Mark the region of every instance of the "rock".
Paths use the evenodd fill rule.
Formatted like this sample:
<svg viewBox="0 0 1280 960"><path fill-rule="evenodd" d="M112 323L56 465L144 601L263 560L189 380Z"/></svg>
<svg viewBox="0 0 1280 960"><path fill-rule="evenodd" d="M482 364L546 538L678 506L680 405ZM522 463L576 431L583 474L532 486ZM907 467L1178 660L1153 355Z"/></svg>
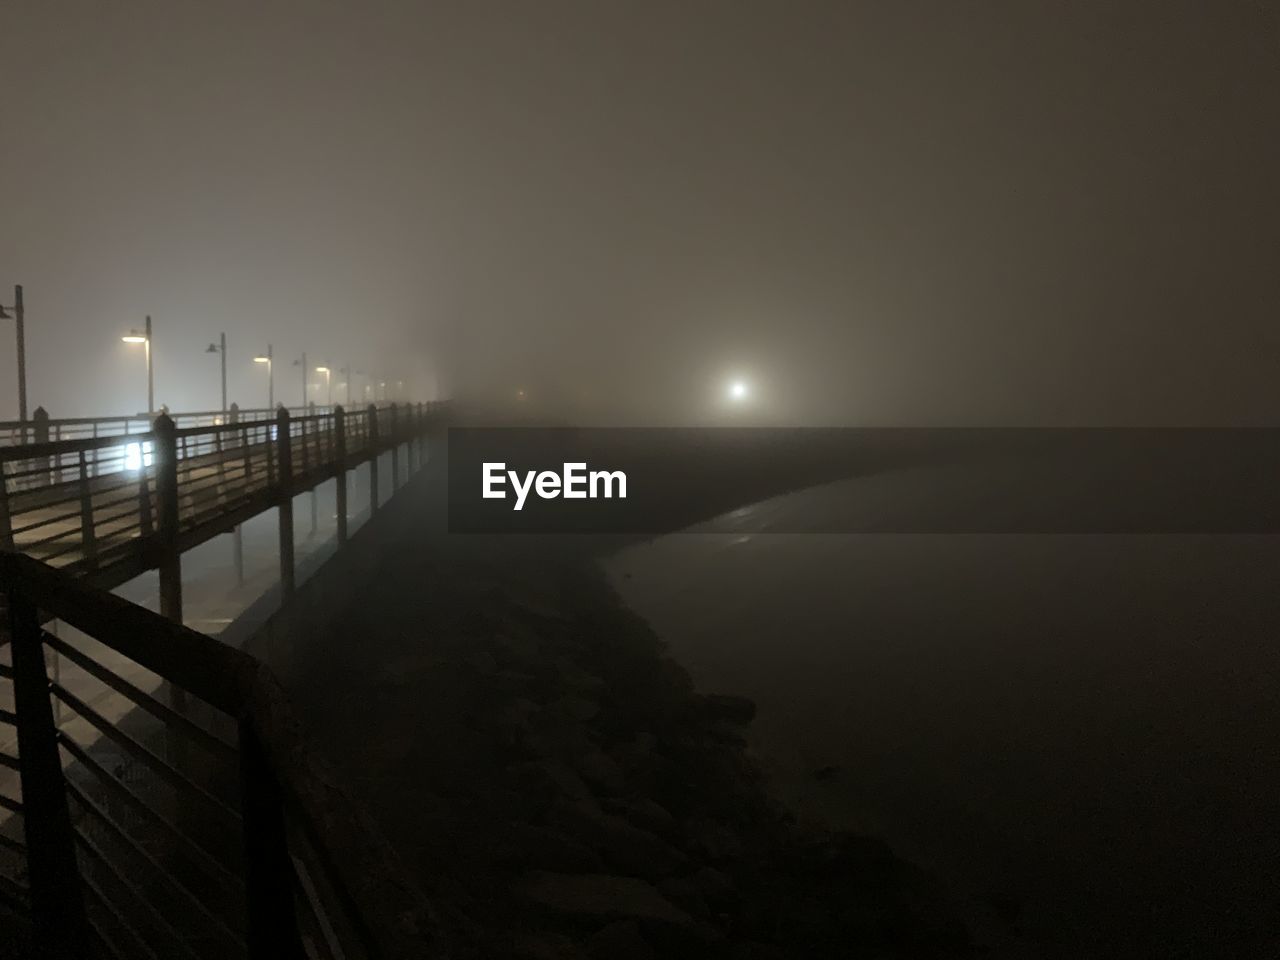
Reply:
<svg viewBox="0 0 1280 960"><path fill-rule="evenodd" d="M524 745L530 755L537 758L562 760L570 762L599 749L589 735L587 730L583 725L574 723L556 722L547 716L547 722L540 723L526 739Z"/></svg>
<svg viewBox="0 0 1280 960"><path fill-rule="evenodd" d="M523 870L540 869L568 873L599 873L605 868L600 856L584 844L549 829L522 823L512 823L507 825L496 842L493 857L493 863Z"/></svg>
<svg viewBox="0 0 1280 960"><path fill-rule="evenodd" d="M467 653L463 658L463 662L475 672L485 676L491 675L497 671L497 662L492 654L484 650L477 650Z"/></svg>
<svg viewBox="0 0 1280 960"><path fill-rule="evenodd" d="M692 918L667 900L650 884L638 878L599 874L572 875L535 870L522 878L512 887L515 895L526 902L551 912L580 919L623 920L641 920L680 927L692 925Z"/></svg>
<svg viewBox="0 0 1280 960"><path fill-rule="evenodd" d="M600 677L588 672L566 658L558 658L555 663L556 672L559 683L563 688L581 695L598 696L604 693L606 689L606 682Z"/></svg>
<svg viewBox="0 0 1280 960"><path fill-rule="evenodd" d="M587 784L569 767L561 761L549 759L514 764L506 767L523 799L526 810L534 817L544 816L557 803L566 801L580 803L592 808L597 806L595 798Z"/></svg>
<svg viewBox="0 0 1280 960"><path fill-rule="evenodd" d="M746 747L747 741L743 727L740 723L724 719L715 719L706 723L705 732L710 740L738 747Z"/></svg>
<svg viewBox="0 0 1280 960"><path fill-rule="evenodd" d="M549 715L571 722L584 723L594 719L600 711L600 704L593 700L577 696L564 696L548 704L547 709Z"/></svg>
<svg viewBox="0 0 1280 960"><path fill-rule="evenodd" d="M492 638L490 645L502 659L505 665L511 668L538 669L544 666L541 650L541 644L536 635L520 630L501 633Z"/></svg>
<svg viewBox="0 0 1280 960"><path fill-rule="evenodd" d="M630 799L612 798L604 800L602 805L607 812L624 817L638 826L662 835L669 835L674 831L675 821L671 814L662 806L655 801L644 797Z"/></svg>
<svg viewBox="0 0 1280 960"><path fill-rule="evenodd" d="M702 717L709 720L723 720L742 725L748 724L754 719L756 712L756 704L747 697L720 694L702 695L695 700L695 710Z"/></svg>
<svg viewBox="0 0 1280 960"><path fill-rule="evenodd" d="M689 877L682 878L668 878L657 885L660 893L693 916L705 918L710 916L711 912L697 884Z"/></svg>
<svg viewBox="0 0 1280 960"><path fill-rule="evenodd" d="M658 665L662 677L681 693L691 693L694 688L693 682L686 669L670 657L662 656L659 660Z"/></svg>
<svg viewBox="0 0 1280 960"><path fill-rule="evenodd" d="M521 935L511 946L510 955L514 960L586 960L589 956L571 937L551 932L541 932Z"/></svg>
<svg viewBox="0 0 1280 960"><path fill-rule="evenodd" d="M608 794L618 794L625 791L625 776L619 764L598 748L587 751L575 758L573 766L584 780Z"/></svg>
<svg viewBox="0 0 1280 960"><path fill-rule="evenodd" d="M603 927L589 938L586 945L588 955L595 960L657 960L657 955L641 934L637 923L632 920L620 920Z"/></svg>
<svg viewBox="0 0 1280 960"><path fill-rule="evenodd" d="M503 669L494 674L490 681L492 688L500 693L515 694L522 694L529 690L537 680L532 674L508 669Z"/></svg>
<svg viewBox="0 0 1280 960"><path fill-rule="evenodd" d="M738 897L737 890L728 876L721 871L712 867L703 867L697 871L689 878L695 885L704 899L713 906L723 906L737 901Z"/></svg>
<svg viewBox="0 0 1280 960"><path fill-rule="evenodd" d="M646 878L655 880L674 875L686 869L689 861L686 856L656 835L634 826L622 818L595 810L580 803L572 804L562 803L554 807L549 816L552 824L584 842L617 868Z"/></svg>
<svg viewBox="0 0 1280 960"><path fill-rule="evenodd" d="M690 844L698 851L714 862L737 859L743 855L743 845L737 833L730 827L718 821L709 819L691 819L684 824L684 832Z"/></svg>

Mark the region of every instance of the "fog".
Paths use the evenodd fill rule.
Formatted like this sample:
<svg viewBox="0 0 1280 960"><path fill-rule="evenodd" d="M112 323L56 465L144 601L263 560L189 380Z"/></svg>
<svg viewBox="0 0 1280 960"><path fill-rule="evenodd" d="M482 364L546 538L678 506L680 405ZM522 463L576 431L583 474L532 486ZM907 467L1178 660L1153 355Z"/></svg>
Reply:
<svg viewBox="0 0 1280 960"><path fill-rule="evenodd" d="M771 422L1149 424L1269 423L1276 421L1280 299L1280 59L1276 8L1260 2L985 3L980 11L949 2L323 3L81 2L7 5L0 17L0 301L17 282L26 288L30 398L56 416L141 410L146 402L142 355L118 336L154 316L157 402L182 410L218 406L218 359L201 351L226 331L231 400L264 406L266 378L251 356L274 344L277 400L299 402L297 358L407 382L414 396L515 396L577 416L660 423L706 420L732 377L752 385L750 416ZM0 416L16 416L11 324L0 320Z"/></svg>

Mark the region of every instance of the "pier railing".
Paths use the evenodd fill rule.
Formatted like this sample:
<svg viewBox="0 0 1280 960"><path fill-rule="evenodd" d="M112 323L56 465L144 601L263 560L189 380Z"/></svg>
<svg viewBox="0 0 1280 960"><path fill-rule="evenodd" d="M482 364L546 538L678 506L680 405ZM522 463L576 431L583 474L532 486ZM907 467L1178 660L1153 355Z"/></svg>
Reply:
<svg viewBox="0 0 1280 960"><path fill-rule="evenodd" d="M279 408L274 417L185 425L162 413L148 431L0 447L0 549L23 553L101 585L114 586L148 569L160 569L162 597L171 597L164 613L179 620L173 600L180 554L272 507L280 508L281 580L287 595L293 586L293 497L332 479L336 482L338 541L347 536L347 472L360 464L370 464L371 511L378 509L378 459L389 453L393 483L401 481L402 454L411 472L423 459L425 436L439 424L447 407L442 403L427 404L371 406L349 412L338 406L329 411L296 415Z"/></svg>
<svg viewBox="0 0 1280 960"><path fill-rule="evenodd" d="M41 407L36 409L34 417L25 421L16 420L0 421L0 446L95 438L150 432L155 414L140 413L111 416L49 418ZM178 427L207 426L237 421L274 419L279 408L240 408L234 403L229 410L195 411L169 414ZM288 408L291 415L300 416L310 413L330 413L334 407L313 405Z"/></svg>
<svg viewBox="0 0 1280 960"><path fill-rule="evenodd" d="M7 597L10 657L0 674L13 684L14 710L0 712L0 722L17 726L18 755L0 754L0 762L20 771L21 795L0 800L13 815L0 833L7 848L25 859L26 883L7 878L0 886L0 902L30 918L37 955L61 958L99 957L266 958L428 958L442 955L429 905L406 876L392 851L310 745L273 675L256 659L26 556L0 553L0 582ZM134 708L113 719L104 715L91 694L73 691L46 671L46 654L53 651ZM71 625L87 637L73 644L44 631L49 617ZM145 693L138 672L158 680L170 695Z"/></svg>

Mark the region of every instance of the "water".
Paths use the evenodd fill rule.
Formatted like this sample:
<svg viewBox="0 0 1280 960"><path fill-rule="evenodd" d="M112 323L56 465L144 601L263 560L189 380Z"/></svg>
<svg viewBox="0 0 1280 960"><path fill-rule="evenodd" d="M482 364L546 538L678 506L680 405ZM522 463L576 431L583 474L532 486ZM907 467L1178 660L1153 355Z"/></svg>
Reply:
<svg viewBox="0 0 1280 960"><path fill-rule="evenodd" d="M624 598L664 636L704 690L747 694L759 703L754 743L778 793L803 816L884 836L903 854L934 869L966 896L1018 903L1025 934L1054 956L1280 956L1280 830L1276 829L1280 784L1280 592L1280 536L937 535L785 535L768 533L829 504L833 489L881 511L928 509L939 500L917 474L895 501L893 477L872 477L780 498L736 513L732 533L682 533L630 548L610 559L609 570Z"/></svg>

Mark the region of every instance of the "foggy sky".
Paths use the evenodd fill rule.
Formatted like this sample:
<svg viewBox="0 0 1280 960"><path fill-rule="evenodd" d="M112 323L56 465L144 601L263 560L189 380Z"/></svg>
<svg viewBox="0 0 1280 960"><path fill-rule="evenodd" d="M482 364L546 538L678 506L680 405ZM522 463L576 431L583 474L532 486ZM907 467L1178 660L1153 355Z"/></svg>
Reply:
<svg viewBox="0 0 1280 960"><path fill-rule="evenodd" d="M1277 423L1280 414L1280 13L1260 2L617 2L281 3L81 2L0 7L0 301L27 286L30 399L56 416L143 408L142 354L118 335L154 315L158 401L183 410L217 406L217 358L200 352L222 329L228 333L232 400L263 406L266 378L250 359L271 340L277 356L277 399L298 402L296 355L410 379L417 393L525 390L655 422L700 418L729 376L748 378L764 419L851 423ZM15 416L12 325L0 320L0 416Z"/></svg>

